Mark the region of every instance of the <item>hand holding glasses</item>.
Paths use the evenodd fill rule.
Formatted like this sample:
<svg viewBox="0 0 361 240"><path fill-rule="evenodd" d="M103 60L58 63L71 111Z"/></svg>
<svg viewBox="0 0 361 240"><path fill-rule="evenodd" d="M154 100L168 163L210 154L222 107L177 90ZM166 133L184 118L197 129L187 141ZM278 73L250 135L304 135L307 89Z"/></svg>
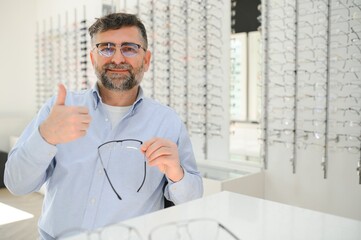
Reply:
<svg viewBox="0 0 361 240"><path fill-rule="evenodd" d="M175 142L165 139L156 137L147 141L142 145L141 149L144 153L147 159L150 166L157 166L162 173L163 173L170 179L174 182L176 182L182 179L184 175L184 173L180 163L178 152L178 148Z"/></svg>
<svg viewBox="0 0 361 240"><path fill-rule="evenodd" d="M112 189L120 201L122 198L120 192L125 192L129 194L140 191L144 184L146 179L147 165L147 161L150 166L157 166L162 173L166 174L168 178L175 182L181 180L184 175L183 170L180 164L177 145L169 140L158 138L154 138L144 143L142 141L135 139L114 140L103 143L98 148L98 155L106 177Z"/></svg>

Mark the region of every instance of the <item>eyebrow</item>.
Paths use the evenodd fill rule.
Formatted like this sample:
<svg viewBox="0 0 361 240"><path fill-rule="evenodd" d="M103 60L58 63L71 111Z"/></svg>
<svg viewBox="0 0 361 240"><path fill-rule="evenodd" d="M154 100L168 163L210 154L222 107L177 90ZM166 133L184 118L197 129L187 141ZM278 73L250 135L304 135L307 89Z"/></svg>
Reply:
<svg viewBox="0 0 361 240"><path fill-rule="evenodd" d="M107 44L118 45L122 46L123 45L129 44L133 45L137 45L141 47L141 44L136 43L132 42L125 42L117 44L118 43L108 42L100 42L95 44Z"/></svg>

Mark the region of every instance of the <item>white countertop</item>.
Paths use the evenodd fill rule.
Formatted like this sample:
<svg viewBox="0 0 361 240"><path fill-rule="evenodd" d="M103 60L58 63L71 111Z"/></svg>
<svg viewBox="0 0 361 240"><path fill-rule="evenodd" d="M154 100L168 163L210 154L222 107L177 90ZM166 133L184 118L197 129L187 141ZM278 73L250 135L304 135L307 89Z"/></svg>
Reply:
<svg viewBox="0 0 361 240"><path fill-rule="evenodd" d="M208 218L216 220L224 225L242 240L361 240L361 221L345 218L310 210L270 201L229 192L224 191L210 196L172 207L139 217L128 220L123 222L124 224L135 227L139 232L144 240L148 239L149 232L154 228L165 223L177 221L181 221L198 218Z"/></svg>
<svg viewBox="0 0 361 240"><path fill-rule="evenodd" d="M138 229L142 235L143 239L147 239L147 236L150 230L158 225L172 221L184 220L196 218L212 218L217 220L224 225L243 240L310 240L314 239L335 240L361 240L361 221L354 220L283 204L229 192L222 192L210 196L146 215L123 222Z"/></svg>

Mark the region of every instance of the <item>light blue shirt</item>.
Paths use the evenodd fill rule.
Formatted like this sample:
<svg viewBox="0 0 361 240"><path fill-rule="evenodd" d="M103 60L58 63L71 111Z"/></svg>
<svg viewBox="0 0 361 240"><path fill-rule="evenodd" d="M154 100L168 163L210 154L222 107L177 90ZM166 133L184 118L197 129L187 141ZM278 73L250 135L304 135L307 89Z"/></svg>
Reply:
<svg viewBox="0 0 361 240"><path fill-rule="evenodd" d="M20 195L27 194L39 190L45 182L46 189L42 213L39 222L39 229L43 239L50 239L70 229L82 228L90 230L158 210L163 208L164 202L163 196L177 204L202 197L203 189L201 176L197 168L190 140L185 127L178 115L172 109L144 96L141 87L135 102L116 127L112 128L109 118L101 99L97 86L92 89L80 92L67 92L66 105L73 106L86 106L92 119L86 136L65 144L52 145L47 143L41 136L38 129L39 125L47 118L56 99L52 98L42 107L38 114L26 128L10 153L6 165L4 180L7 187L13 194ZM183 180L174 183L155 167L147 166L146 180L140 192L123 190L120 194L123 199L119 201L107 180L98 156L97 147L106 141L122 139L137 139L144 142L154 137L166 138L177 144L179 153L180 162L184 172ZM121 176L131 187L134 171L129 171L129 176ZM163 195L163 185L167 180L168 184Z"/></svg>

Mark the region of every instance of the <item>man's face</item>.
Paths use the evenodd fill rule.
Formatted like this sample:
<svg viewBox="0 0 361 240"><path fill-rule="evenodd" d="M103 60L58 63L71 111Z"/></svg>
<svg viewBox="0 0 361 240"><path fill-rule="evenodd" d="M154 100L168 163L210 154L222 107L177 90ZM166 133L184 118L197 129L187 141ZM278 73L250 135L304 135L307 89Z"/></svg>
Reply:
<svg viewBox="0 0 361 240"><path fill-rule="evenodd" d="M129 90L139 85L143 77L144 72L148 70L150 61L150 52L140 48L135 56L129 57L125 57L120 50L120 45L124 43L134 43L143 46L143 43L140 32L137 27L125 27L123 28L99 33L94 36L93 46L94 48L90 53L91 60L97 77L98 79L104 87L110 90L125 91ZM114 55L110 57L106 57L101 55L95 45L98 43L113 43L117 45L116 50Z"/></svg>

